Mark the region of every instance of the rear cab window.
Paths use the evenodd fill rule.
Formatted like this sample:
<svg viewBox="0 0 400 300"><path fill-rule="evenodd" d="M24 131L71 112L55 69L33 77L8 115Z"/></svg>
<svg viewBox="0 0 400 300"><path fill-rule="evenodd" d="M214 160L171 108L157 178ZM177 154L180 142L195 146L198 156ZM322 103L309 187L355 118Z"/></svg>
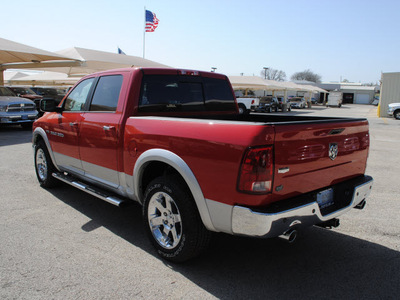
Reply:
<svg viewBox="0 0 400 300"><path fill-rule="evenodd" d="M89 109L89 111L115 112L117 108L120 93L123 80L123 75L110 75L108 76L103 76L99 78Z"/></svg>
<svg viewBox="0 0 400 300"><path fill-rule="evenodd" d="M142 82L141 91L139 101L139 112L190 112L213 111L223 112L236 110L236 105L233 93L229 82L226 80L215 78L199 76L183 75L144 75Z"/></svg>

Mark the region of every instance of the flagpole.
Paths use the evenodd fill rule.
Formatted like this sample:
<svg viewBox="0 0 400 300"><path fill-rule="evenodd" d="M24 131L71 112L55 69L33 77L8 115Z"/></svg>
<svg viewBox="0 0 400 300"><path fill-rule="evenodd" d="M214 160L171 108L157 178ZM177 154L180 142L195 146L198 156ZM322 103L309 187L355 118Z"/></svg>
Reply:
<svg viewBox="0 0 400 300"><path fill-rule="evenodd" d="M144 20L143 35L143 58L145 58L145 41L146 25L146 7L144 7Z"/></svg>

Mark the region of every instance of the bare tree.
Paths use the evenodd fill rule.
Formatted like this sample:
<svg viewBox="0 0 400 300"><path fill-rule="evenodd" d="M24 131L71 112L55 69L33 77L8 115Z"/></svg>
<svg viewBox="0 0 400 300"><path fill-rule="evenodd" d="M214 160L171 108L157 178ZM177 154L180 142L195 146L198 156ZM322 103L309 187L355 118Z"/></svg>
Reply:
<svg viewBox="0 0 400 300"><path fill-rule="evenodd" d="M309 69L306 70L301 72L297 72L295 73L291 76L291 80L303 80L319 83L321 82L321 76L313 72Z"/></svg>
<svg viewBox="0 0 400 300"><path fill-rule="evenodd" d="M261 76L266 79L278 81L285 81L286 79L286 74L285 72L281 70L277 70L272 68L268 68L261 71Z"/></svg>

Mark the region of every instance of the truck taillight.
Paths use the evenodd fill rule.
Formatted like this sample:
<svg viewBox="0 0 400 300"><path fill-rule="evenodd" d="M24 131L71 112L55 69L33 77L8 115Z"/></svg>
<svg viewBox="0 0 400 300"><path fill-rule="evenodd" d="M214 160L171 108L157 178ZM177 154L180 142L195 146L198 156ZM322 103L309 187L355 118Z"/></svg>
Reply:
<svg viewBox="0 0 400 300"><path fill-rule="evenodd" d="M240 170L238 184L238 190L243 192L254 193L266 193L271 192L273 176L273 149L272 145L267 147L257 148L252 148L248 149L243 159Z"/></svg>

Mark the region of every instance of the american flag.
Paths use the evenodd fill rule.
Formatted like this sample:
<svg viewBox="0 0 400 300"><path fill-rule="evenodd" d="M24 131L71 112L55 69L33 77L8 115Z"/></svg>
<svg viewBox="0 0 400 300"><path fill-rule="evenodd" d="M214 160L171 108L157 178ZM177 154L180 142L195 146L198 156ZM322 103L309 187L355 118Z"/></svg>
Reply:
<svg viewBox="0 0 400 300"><path fill-rule="evenodd" d="M154 32L158 25L159 20L156 18L156 14L148 10L146 10L146 19L145 32Z"/></svg>

